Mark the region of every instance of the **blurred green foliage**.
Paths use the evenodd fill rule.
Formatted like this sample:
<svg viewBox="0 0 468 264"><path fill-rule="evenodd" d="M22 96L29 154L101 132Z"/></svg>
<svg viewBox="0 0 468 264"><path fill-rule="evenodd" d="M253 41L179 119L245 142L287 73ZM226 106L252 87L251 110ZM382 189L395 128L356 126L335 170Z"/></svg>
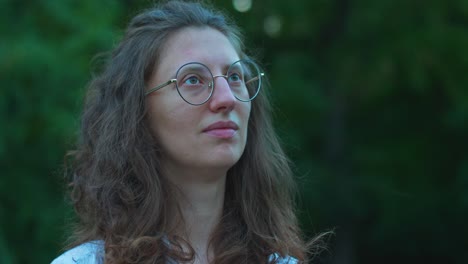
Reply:
<svg viewBox="0 0 468 264"><path fill-rule="evenodd" d="M235 12L231 1L214 1L215 5L232 15L244 30L249 45L264 64L272 85L271 94L275 103L275 125L294 164L300 185L300 211L301 223L309 236L334 227L336 235L329 241L329 250L316 259L316 263L468 263L468 253L468 78L468 2L463 0L438 1L368 0L304 0L290 1L254 0L251 10L245 13ZM24 1L2 0L0 4L0 75L2 87L0 91L0 161L2 172L0 180L0 263L47 263L59 254L67 233L66 224L73 213L64 198L65 183L62 178L63 157L75 141L84 89L92 71L91 59L98 53L107 51L118 41L127 22L140 9L149 5L149 1L71 1ZM273 19L277 24L273 35L265 33L265 21Z"/></svg>

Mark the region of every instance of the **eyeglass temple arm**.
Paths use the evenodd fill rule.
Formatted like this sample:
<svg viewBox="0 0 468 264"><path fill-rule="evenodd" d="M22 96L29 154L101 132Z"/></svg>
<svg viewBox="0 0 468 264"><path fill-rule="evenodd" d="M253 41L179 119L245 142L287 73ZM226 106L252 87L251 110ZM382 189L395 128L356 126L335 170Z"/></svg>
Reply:
<svg viewBox="0 0 468 264"><path fill-rule="evenodd" d="M248 83L261 79L259 78L264 76L264 73L260 73L259 75L251 79L244 84L248 84Z"/></svg>
<svg viewBox="0 0 468 264"><path fill-rule="evenodd" d="M170 79L170 80L153 88L149 89L151 90L146 91L145 96L158 90L168 85L177 81L176 79Z"/></svg>

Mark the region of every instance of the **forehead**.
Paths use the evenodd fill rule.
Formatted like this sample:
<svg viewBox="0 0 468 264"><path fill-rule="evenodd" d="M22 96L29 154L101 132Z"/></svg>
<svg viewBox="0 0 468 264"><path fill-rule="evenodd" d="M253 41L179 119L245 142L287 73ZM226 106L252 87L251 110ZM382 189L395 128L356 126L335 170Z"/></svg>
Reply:
<svg viewBox="0 0 468 264"><path fill-rule="evenodd" d="M239 59L239 54L226 36L218 30L208 27L188 27L179 30L170 36L163 47L157 67L163 70L173 70L186 63L191 62L200 62L210 67L215 66L225 66L230 64Z"/></svg>

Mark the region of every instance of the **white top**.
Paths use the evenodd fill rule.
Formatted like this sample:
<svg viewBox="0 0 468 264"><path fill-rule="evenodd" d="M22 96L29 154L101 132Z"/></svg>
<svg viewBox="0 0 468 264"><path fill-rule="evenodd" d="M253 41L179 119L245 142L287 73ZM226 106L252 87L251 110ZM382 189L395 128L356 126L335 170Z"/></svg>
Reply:
<svg viewBox="0 0 468 264"><path fill-rule="evenodd" d="M53 260L51 264L102 264L104 257L104 242L100 240L96 240L82 244L69 250L65 252L54 260ZM278 254L274 254L270 256L270 261L278 257L278 264L297 264L298 262L296 258L290 257L281 258Z"/></svg>

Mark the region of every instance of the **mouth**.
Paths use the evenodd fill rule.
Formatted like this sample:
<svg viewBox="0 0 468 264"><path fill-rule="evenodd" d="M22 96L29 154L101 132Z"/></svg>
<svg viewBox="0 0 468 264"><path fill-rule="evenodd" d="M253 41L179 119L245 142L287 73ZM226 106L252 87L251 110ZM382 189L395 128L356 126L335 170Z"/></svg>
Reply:
<svg viewBox="0 0 468 264"><path fill-rule="evenodd" d="M239 128L237 124L235 122L229 121L220 121L212 124L205 128L202 132L207 134L207 135L222 139L228 139L234 137L234 136Z"/></svg>

